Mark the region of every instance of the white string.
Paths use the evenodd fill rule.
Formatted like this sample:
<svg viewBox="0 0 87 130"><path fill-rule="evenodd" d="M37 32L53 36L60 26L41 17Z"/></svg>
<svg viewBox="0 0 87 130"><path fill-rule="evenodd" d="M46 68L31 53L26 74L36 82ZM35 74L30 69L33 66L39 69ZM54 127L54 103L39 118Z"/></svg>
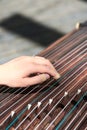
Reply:
<svg viewBox="0 0 87 130"><path fill-rule="evenodd" d="M76 114L66 127L65 130L69 130L68 129L73 122L79 115L81 112L81 110L82 112L87 104L86 102L78 112L77 114L76 112Z"/></svg>
<svg viewBox="0 0 87 130"><path fill-rule="evenodd" d="M58 65L59 65L66 60L75 54L80 50L85 47L85 42L86 44L87 40L86 40L83 42L75 48L73 49L65 55L60 59L58 61ZM74 52L74 53L73 54L73 52ZM57 64L57 63L56 62L56 64Z"/></svg>
<svg viewBox="0 0 87 130"><path fill-rule="evenodd" d="M75 94L66 105L59 113L56 117L50 124L47 128L46 130L48 130L48 129L53 123L60 115L71 102L75 97L77 94ZM34 130L37 130L42 123L45 119L47 116L45 116L45 118L38 124ZM48 115L48 114L47 113L47 115Z"/></svg>
<svg viewBox="0 0 87 130"><path fill-rule="evenodd" d="M81 52L77 55L76 56L75 58L79 57L81 55L85 52L87 52L87 48L85 49L83 49L85 50ZM73 62L73 57L69 62L65 63L67 64L63 66L58 70L60 70L64 67L70 63L71 63L72 60ZM86 54L85 53L85 55L86 55Z"/></svg>
<svg viewBox="0 0 87 130"><path fill-rule="evenodd" d="M60 94L66 87L67 89L67 86L71 83L72 83L73 79L70 83L69 81L69 84L67 84L64 88L59 91ZM78 83L82 80L79 80L76 82L75 83L73 86L73 89ZM80 73L81 75L84 71L84 70ZM57 95L57 94L53 97L55 98ZM69 90L66 91L69 93ZM76 76L76 77L77 78L79 75ZM85 68L85 70L86 70L86 69ZM85 77L85 76L84 75L84 77ZM75 79L75 78L74 77L74 79Z"/></svg>
<svg viewBox="0 0 87 130"><path fill-rule="evenodd" d="M80 54L82 54L81 52Z"/></svg>
<svg viewBox="0 0 87 130"><path fill-rule="evenodd" d="M27 129L37 117L37 115L39 115L47 106L48 105L50 104L48 102L42 109L35 117L27 126L24 130L28 130ZM50 111L45 117L43 120L45 120L45 119L53 110L62 100L64 97L64 95L54 106Z"/></svg>
<svg viewBox="0 0 87 130"><path fill-rule="evenodd" d="M11 98L10 97L15 94L16 93L21 90L21 87L20 89L16 90L15 92L11 94L0 102L1 103L6 102L6 103L0 106L0 108L7 104L9 102L17 96L12 97L14 98ZM4 101L8 100L6 99L9 99L10 98L10 100L7 101L7 102ZM22 91L20 92L22 93L24 91L26 91L24 90ZM18 92L18 94L19 94L19 93Z"/></svg>
<svg viewBox="0 0 87 130"><path fill-rule="evenodd" d="M48 130L48 129L55 121L60 115L59 113L55 118L50 124L47 128L46 130ZM87 81L84 85L84 86L87 85ZM66 107L65 105L64 109L64 111ZM78 95L78 92L75 94ZM62 109L62 111L61 114L63 111ZM81 89L82 89L82 88L81 87Z"/></svg>
<svg viewBox="0 0 87 130"><path fill-rule="evenodd" d="M2 92L4 93L10 89L11 88L7 88L3 91ZM0 95L2 94L1 92ZM4 86L4 88L5 88L5 87ZM2 89L3 89L3 88L2 87Z"/></svg>
<svg viewBox="0 0 87 130"><path fill-rule="evenodd" d="M13 105L9 107L9 109L14 105L19 101L21 100L18 100L18 101L13 104ZM82 51L79 55L83 53L83 52L86 50ZM5 112L8 110L8 109L3 112L2 113L1 115ZM69 62L64 65L64 66L69 63L71 62L69 61ZM62 68L63 68L62 66L59 70ZM71 61L74 59L72 57L72 60ZM78 56L74 57L75 58ZM40 89L40 91L41 91L41 90ZM26 96L26 95L25 94L25 96ZM23 100L23 97L22 98ZM1 105L1 107L2 107L2 106Z"/></svg>
<svg viewBox="0 0 87 130"><path fill-rule="evenodd" d="M86 128L83 130L87 130L87 125Z"/></svg>
<svg viewBox="0 0 87 130"><path fill-rule="evenodd" d="M66 86L53 97L52 99L56 98L56 96L57 96L71 83L68 83L67 86ZM54 90L57 91L56 89L60 88L59 87L55 89L49 94L44 98L40 101L42 102L49 96L53 93L54 93ZM78 69L77 70L77 71L73 73L73 75L71 75L68 79L72 76L81 69L81 68L85 66L85 64L84 64ZM74 87L77 83L77 81L75 85L74 83ZM64 80L63 85L65 82ZM61 86L60 84L59 86ZM80 72L80 74L81 74L81 73ZM78 77L78 76L77 75L77 77ZM29 113L29 115L30 115L30 114ZM24 119L24 121L25 121L25 120ZM20 127L20 124L19 125Z"/></svg>
<svg viewBox="0 0 87 130"><path fill-rule="evenodd" d="M78 37L80 35L80 37L82 37L85 38L85 34L83 36L84 30L81 30L82 31L77 33L77 36L76 33L75 34L73 34L72 38L70 36L68 40L64 41L64 44L60 44L61 45L55 48L53 48L50 50L50 52L46 54L46 56L45 57L47 57L47 58L50 57L53 54L53 52L56 52L58 49L61 49L61 47L68 47L66 45L69 44L72 41L73 43L76 42L78 40ZM52 54L49 53L51 52ZM74 35L76 36L74 37ZM66 44L64 45L64 44ZM68 42L68 43L67 43Z"/></svg>
<svg viewBox="0 0 87 130"><path fill-rule="evenodd" d="M75 126L74 130L76 130L84 119L85 119L86 116L87 118L87 112L81 119L77 125Z"/></svg>
<svg viewBox="0 0 87 130"><path fill-rule="evenodd" d="M79 82L80 81L87 76L87 74L84 74L81 78L81 80L79 80L75 83L78 84ZM68 89L68 93L69 92L73 89L75 85L74 83L74 86L73 86ZM86 67L83 72L82 70L82 73L80 73L80 75L85 72L87 69ZM77 75L76 77L78 77Z"/></svg>
<svg viewBox="0 0 87 130"><path fill-rule="evenodd" d="M41 125L41 122L43 122L45 120L43 119L43 121L41 121L39 126ZM63 112L64 110L63 109L61 110ZM64 107L65 110L66 106ZM54 99L54 97L52 99ZM87 83L84 86L87 84ZM77 94L77 93L76 94ZM45 118L45 117L44 117ZM58 118L58 117L57 117Z"/></svg>

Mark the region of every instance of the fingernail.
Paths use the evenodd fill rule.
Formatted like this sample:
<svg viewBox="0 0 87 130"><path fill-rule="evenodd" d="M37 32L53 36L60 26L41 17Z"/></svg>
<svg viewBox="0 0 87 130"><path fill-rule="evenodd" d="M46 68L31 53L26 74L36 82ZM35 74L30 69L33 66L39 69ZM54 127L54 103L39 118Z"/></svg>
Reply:
<svg viewBox="0 0 87 130"><path fill-rule="evenodd" d="M46 79L49 79L50 77L50 75L46 74Z"/></svg>
<svg viewBox="0 0 87 130"><path fill-rule="evenodd" d="M43 77L42 82L43 82L50 78L51 77L47 74L43 74Z"/></svg>
<svg viewBox="0 0 87 130"><path fill-rule="evenodd" d="M58 72L54 78L56 79L59 79L61 77L59 73Z"/></svg>

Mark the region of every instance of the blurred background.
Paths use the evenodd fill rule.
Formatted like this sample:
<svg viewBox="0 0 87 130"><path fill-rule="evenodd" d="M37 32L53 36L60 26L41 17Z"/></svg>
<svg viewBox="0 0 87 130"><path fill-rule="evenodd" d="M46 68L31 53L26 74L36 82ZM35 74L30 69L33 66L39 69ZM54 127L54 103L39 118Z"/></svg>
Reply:
<svg viewBox="0 0 87 130"><path fill-rule="evenodd" d="M16 57L24 55L35 55L39 53L40 51L44 49L52 43L67 33L73 30L74 29L77 22L83 22L87 21L87 1L85 0L13 0L0 0L0 64L4 63Z"/></svg>

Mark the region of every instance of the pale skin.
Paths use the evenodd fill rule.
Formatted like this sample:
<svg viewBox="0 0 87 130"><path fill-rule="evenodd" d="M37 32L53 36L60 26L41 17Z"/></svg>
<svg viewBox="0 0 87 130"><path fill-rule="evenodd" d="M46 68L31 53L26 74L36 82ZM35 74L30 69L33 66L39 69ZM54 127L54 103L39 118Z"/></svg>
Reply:
<svg viewBox="0 0 87 130"><path fill-rule="evenodd" d="M37 56L33 57L27 56L22 56L17 58L16 58L4 64L0 65L0 85L7 85L7 86L15 88L16 87L27 87L32 85L39 84L45 81L50 78L51 75L54 79L57 79L61 77L49 60L42 57ZM33 76L31 77L30 75L32 74L37 74Z"/></svg>

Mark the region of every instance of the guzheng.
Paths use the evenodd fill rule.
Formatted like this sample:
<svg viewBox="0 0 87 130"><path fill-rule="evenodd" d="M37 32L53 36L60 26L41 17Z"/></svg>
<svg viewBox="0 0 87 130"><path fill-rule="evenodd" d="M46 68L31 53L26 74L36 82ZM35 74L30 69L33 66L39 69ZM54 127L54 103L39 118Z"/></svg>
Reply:
<svg viewBox="0 0 87 130"><path fill-rule="evenodd" d="M66 35L62 38L58 40L53 44L39 54L39 55L49 59L53 64L58 72L59 72L61 76L58 80L54 80L52 77L47 81L39 85L31 86L27 88L10 88L5 86L1 86L0 89L0 130L87 130L87 21L83 24L77 25L76 29L75 29L70 33Z"/></svg>

